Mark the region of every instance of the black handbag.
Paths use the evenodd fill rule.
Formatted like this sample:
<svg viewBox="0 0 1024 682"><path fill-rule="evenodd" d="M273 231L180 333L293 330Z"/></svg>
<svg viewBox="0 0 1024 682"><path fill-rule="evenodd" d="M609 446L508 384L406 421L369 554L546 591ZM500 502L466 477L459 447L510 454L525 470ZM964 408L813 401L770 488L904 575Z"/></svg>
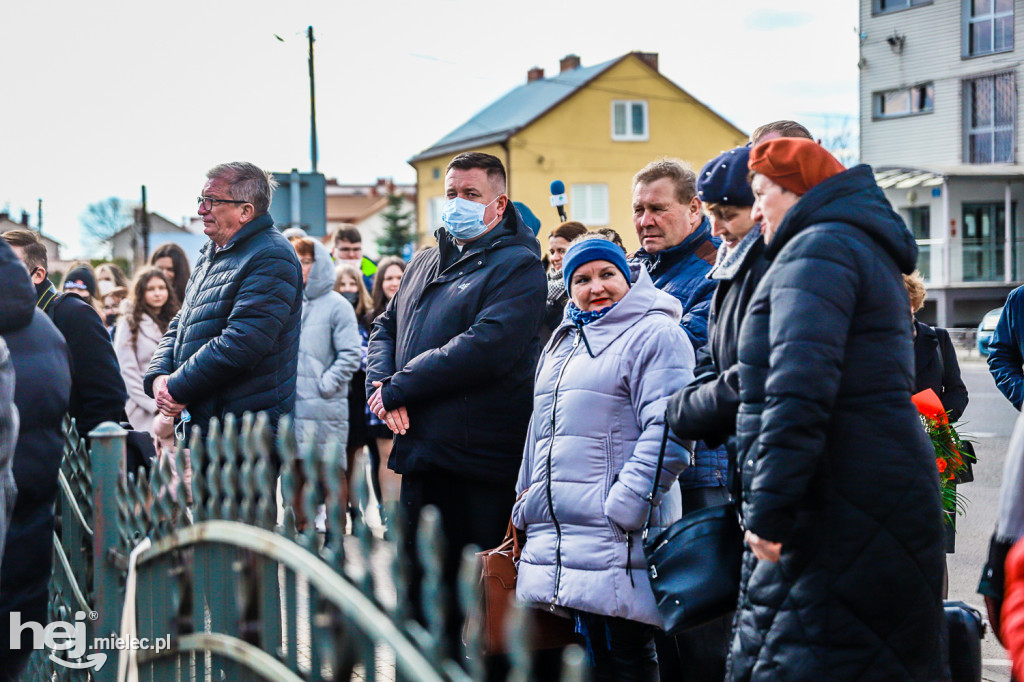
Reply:
<svg viewBox="0 0 1024 682"><path fill-rule="evenodd" d="M643 529L643 546L650 582L665 632L671 635L711 621L735 610L738 597L743 546L743 535L733 503L705 507L685 515L671 526L652 536L650 530L658 481L660 477L668 435L667 424L662 439L652 492L647 497L650 507L648 517Z"/></svg>
<svg viewBox="0 0 1024 682"><path fill-rule="evenodd" d="M952 682L979 682L982 678L982 659L981 642L986 632L986 627L979 611L963 602L946 600L943 605L948 634L948 657L950 669L950 678Z"/></svg>

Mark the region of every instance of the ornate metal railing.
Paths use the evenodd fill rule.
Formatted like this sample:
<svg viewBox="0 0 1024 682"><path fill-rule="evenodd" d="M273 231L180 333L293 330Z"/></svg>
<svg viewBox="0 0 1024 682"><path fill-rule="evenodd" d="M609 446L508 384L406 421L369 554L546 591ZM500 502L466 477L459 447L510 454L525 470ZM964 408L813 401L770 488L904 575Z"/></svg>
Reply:
<svg viewBox="0 0 1024 682"><path fill-rule="evenodd" d="M205 439L194 432L187 451L182 444L148 473L125 474L125 430L107 423L92 432L89 452L69 422L62 469L51 590L51 620L84 623L88 648L75 667L46 650L33 652L26 680L164 680L479 680L488 675L473 632L469 632L468 658L460 663L446 657L440 520L434 508L424 510L416 543L424 574L422 590L426 627L411 618L407 562L402 555L401 524L395 524L394 543L377 540L361 519L352 521L352 536L344 533L348 519L341 486L345 463L344 443L299 453L290 420L282 419L275 441L265 418L246 414L238 425L230 414L222 426L214 420ZM510 624L510 680L534 679L522 612L513 609ZM477 599L478 564L468 549L461 567L459 601L464 610ZM582 680L582 651L572 646L564 655L562 680ZM360 468L352 477L352 493L365 509L369 492ZM323 537L312 524L319 503L326 503L328 528L340 530ZM275 454L283 460L279 505L276 473L270 464ZM295 473L297 459L307 483L299 491ZM173 473L185 471L186 456L191 463L192 481ZM297 529L296 518L310 520Z"/></svg>

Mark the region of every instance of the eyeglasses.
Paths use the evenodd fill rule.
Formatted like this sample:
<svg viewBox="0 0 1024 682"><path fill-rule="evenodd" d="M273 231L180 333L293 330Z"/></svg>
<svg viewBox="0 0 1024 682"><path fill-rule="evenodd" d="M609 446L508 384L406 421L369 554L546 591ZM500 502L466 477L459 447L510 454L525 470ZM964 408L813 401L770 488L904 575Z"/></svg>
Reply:
<svg viewBox="0 0 1024 682"><path fill-rule="evenodd" d="M197 204L207 211L212 210L213 205L222 203L241 204L250 203L250 202L239 200L223 199L200 196L197 199Z"/></svg>

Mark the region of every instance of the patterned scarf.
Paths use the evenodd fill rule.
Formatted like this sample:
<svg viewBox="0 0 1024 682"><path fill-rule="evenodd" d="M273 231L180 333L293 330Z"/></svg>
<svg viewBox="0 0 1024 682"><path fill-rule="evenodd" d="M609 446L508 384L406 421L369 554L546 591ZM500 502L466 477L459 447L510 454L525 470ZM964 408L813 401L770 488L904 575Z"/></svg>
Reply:
<svg viewBox="0 0 1024 682"><path fill-rule="evenodd" d="M570 300L567 307L567 313L570 319L576 326L581 328L590 323L601 318L611 311L616 306L618 301L610 306L594 311L582 311Z"/></svg>

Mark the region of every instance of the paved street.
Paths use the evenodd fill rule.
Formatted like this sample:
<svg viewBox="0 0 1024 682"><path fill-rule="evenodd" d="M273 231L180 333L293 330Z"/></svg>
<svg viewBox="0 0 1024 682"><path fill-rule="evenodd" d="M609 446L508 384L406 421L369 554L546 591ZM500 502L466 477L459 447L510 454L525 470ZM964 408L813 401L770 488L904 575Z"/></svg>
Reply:
<svg viewBox="0 0 1024 682"><path fill-rule="evenodd" d="M961 356L962 375L969 392L970 402L962 420L961 433L970 435L976 442L977 463L975 467L976 481L959 489L970 501L966 515L958 520L957 552L949 557L950 597L969 603L985 613L983 601L976 591L982 567L987 556L989 539L995 525L1004 458L1009 439L1018 413L997 390L983 360L975 352L968 356ZM1009 665L1006 653L990 632L983 642L984 680L1009 680Z"/></svg>

